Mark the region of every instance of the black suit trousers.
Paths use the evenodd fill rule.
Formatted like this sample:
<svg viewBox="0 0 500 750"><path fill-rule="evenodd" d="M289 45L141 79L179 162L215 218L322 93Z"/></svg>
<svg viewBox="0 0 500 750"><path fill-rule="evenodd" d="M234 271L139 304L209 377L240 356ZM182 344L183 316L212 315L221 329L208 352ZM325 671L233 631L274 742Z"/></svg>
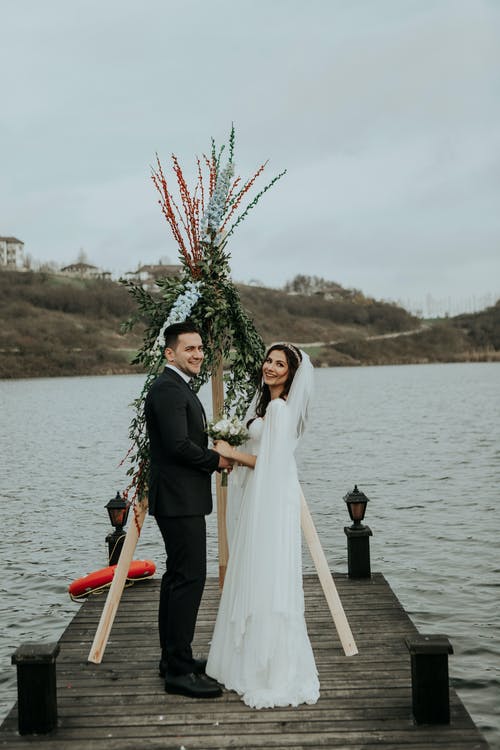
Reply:
<svg viewBox="0 0 500 750"><path fill-rule="evenodd" d="M175 517L155 516L158 525L163 537L167 556L166 571L162 577L158 621L162 660L167 662L169 672L176 674L192 673L194 665L191 646L194 635L197 615L206 579L206 526L205 515Z"/></svg>

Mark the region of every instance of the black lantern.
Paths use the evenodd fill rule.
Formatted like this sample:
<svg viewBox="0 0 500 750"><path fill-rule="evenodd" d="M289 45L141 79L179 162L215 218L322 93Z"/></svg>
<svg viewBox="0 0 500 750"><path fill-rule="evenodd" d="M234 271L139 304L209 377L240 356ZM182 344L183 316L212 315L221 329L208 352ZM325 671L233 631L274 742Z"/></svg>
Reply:
<svg viewBox="0 0 500 750"><path fill-rule="evenodd" d="M356 484L352 492L348 492L343 498L347 505L349 515L353 523L350 528L353 530L361 530L365 528L362 522L364 518L366 509L366 505L369 500L364 493L359 491Z"/></svg>
<svg viewBox="0 0 500 750"><path fill-rule="evenodd" d="M129 506L120 495L118 491L116 496L109 501L106 506L112 526L114 527L114 531L107 535L105 542L108 544L108 559L109 565L113 565L117 564L126 535L123 529L127 521L129 510Z"/></svg>
<svg viewBox="0 0 500 750"><path fill-rule="evenodd" d="M129 510L129 505L124 501L119 492L117 492L116 496L109 501L106 506L112 526L118 531L122 531L127 521Z"/></svg>

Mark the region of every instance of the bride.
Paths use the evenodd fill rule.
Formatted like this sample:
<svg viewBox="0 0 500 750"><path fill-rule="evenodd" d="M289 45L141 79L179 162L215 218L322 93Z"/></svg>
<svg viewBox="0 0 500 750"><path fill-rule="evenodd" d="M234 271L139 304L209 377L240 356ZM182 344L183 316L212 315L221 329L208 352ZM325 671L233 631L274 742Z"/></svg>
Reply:
<svg viewBox="0 0 500 750"><path fill-rule="evenodd" d="M301 562L300 493L294 451L305 426L313 382L313 367L307 354L288 343L277 343L269 347L262 368L262 383L249 412L249 440L239 451L224 441L216 441L215 450L236 463L230 479L227 523L230 556L206 670L207 674L241 695L247 705L257 708L315 703L319 697L319 684L315 662L305 623Z"/></svg>

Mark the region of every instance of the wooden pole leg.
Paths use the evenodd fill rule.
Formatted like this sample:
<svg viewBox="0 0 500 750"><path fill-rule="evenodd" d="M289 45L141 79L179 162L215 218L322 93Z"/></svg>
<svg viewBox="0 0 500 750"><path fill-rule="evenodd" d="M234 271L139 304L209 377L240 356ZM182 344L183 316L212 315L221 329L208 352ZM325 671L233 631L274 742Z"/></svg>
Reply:
<svg viewBox="0 0 500 750"><path fill-rule="evenodd" d="M356 655L358 650L341 602L312 518L303 494L301 492L301 524L303 533L309 547L312 558L316 568L321 585L343 648L346 656Z"/></svg>
<svg viewBox="0 0 500 750"><path fill-rule="evenodd" d="M228 547L226 525L227 488L222 486L220 473L217 471L216 478L217 514L218 537L219 577L219 587L222 589L224 582L228 559ZM223 369L222 359L220 359L211 376L212 392L213 414L214 418L222 417L224 404Z"/></svg>
<svg viewBox="0 0 500 750"><path fill-rule="evenodd" d="M227 494L227 487L221 485L221 475L217 472L216 478L217 506L218 547L219 563L219 588L223 588L229 555L228 546L226 524Z"/></svg>
<svg viewBox="0 0 500 750"><path fill-rule="evenodd" d="M97 664L101 663L125 584L128 573L146 514L148 506L147 499L136 504L134 511L134 516L130 523L125 540L101 616L99 623L87 661Z"/></svg>

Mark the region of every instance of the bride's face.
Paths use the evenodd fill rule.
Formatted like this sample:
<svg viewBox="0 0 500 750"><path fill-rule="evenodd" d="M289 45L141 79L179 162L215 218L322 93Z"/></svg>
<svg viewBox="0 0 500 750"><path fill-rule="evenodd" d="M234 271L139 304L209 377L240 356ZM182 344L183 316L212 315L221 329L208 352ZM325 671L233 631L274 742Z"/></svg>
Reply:
<svg viewBox="0 0 500 750"><path fill-rule="evenodd" d="M277 388L284 385L287 380L289 369L287 359L285 353L279 350L273 350L268 355L263 363L262 372L264 383L268 385L271 388Z"/></svg>

